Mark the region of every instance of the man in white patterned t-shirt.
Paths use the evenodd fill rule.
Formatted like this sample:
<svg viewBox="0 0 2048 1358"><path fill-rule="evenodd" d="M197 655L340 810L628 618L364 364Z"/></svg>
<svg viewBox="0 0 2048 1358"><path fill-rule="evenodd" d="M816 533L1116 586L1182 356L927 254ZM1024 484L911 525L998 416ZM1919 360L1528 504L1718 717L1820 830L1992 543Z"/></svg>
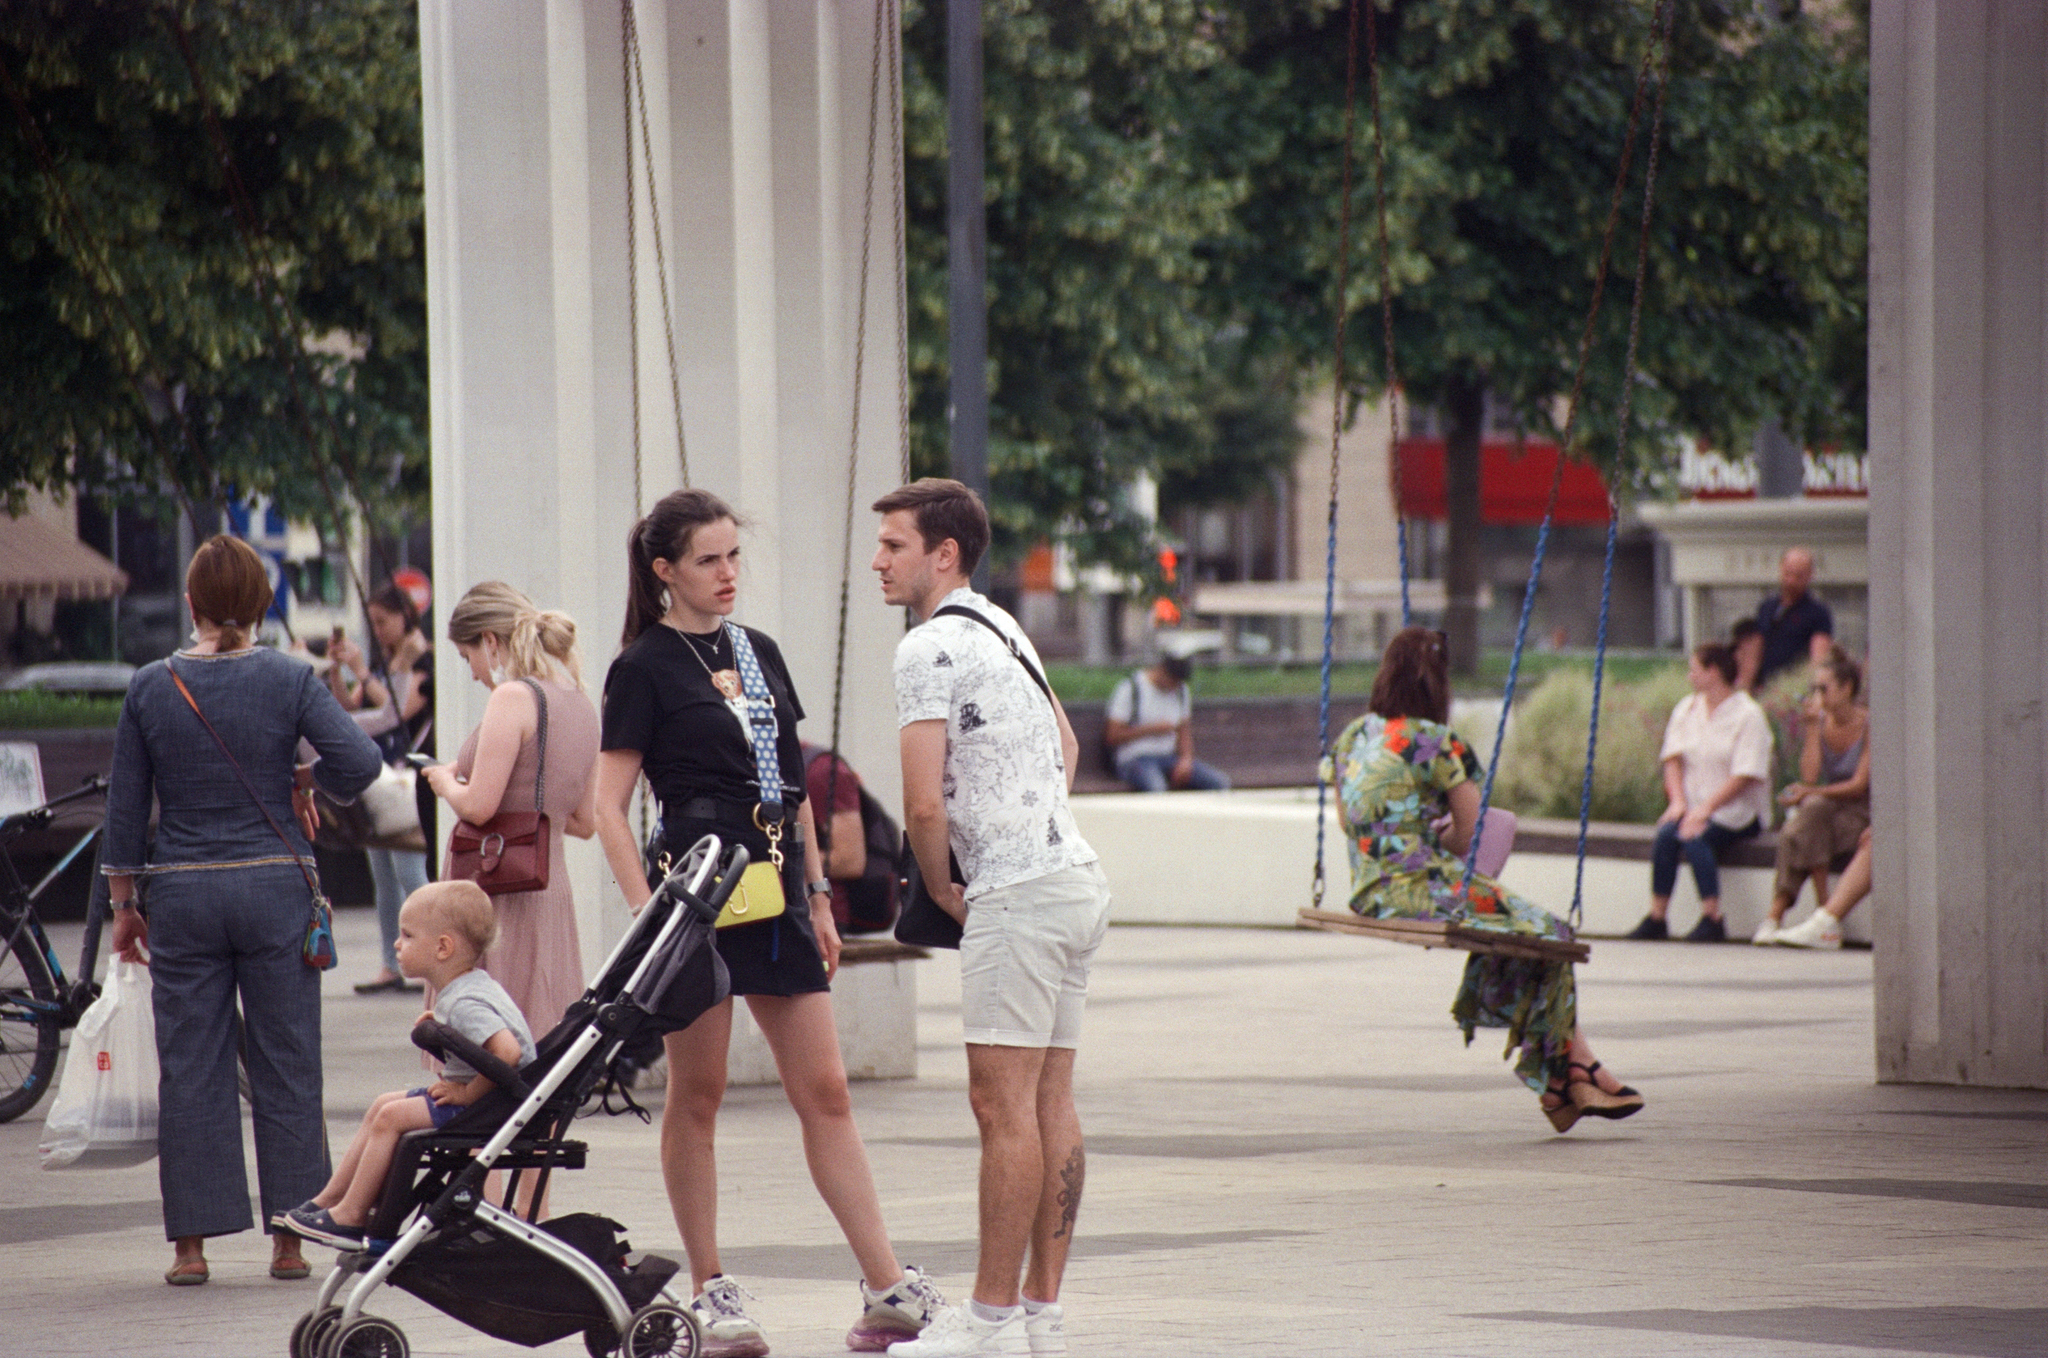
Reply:
<svg viewBox="0 0 2048 1358"><path fill-rule="evenodd" d="M964 923L961 951L963 1023L972 1101L982 1138L980 1261L972 1301L942 1312L917 1339L890 1346L896 1358L968 1358L973 1355L1064 1353L1063 1314L1057 1302L1083 1185L1085 1160L1071 1082L1090 963L1106 932L1109 892L1093 851L1079 835L1067 802L1079 746L1030 642L1011 616L971 589L968 579L990 540L987 514L975 493L958 482L926 477L875 502L882 519L874 564L887 603L911 607L923 622L899 643L894 667L902 753L906 831L931 895ZM951 881L949 854L958 860L964 886Z"/></svg>

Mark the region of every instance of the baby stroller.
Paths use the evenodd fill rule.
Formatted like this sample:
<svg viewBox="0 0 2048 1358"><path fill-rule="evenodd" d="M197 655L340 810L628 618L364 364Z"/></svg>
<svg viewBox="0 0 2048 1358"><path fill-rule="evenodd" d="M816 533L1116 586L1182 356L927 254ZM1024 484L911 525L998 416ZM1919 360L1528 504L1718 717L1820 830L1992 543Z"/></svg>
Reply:
<svg viewBox="0 0 2048 1358"><path fill-rule="evenodd" d="M290 1337L291 1358L406 1358L409 1345L397 1324L362 1311L375 1288L390 1283L495 1338L532 1347L581 1331L594 1358L693 1358L705 1344L699 1321L669 1285L680 1266L654 1254L631 1259L619 1223L588 1213L535 1222L550 1172L584 1168L586 1144L564 1138L578 1112L599 1088L619 1047L646 1031L676 1031L728 996L730 983L711 936L712 923L748 864L747 850L707 834L661 883L582 997L536 1045L536 1059L517 1072L453 1030L428 1018L413 1029L413 1042L436 1056L459 1056L497 1086L441 1128L409 1132L399 1141L381 1199L366 1222L367 1248L342 1253ZM485 1175L493 1169L510 1171L502 1205L485 1198ZM513 1210L521 1174L537 1174L528 1218Z"/></svg>

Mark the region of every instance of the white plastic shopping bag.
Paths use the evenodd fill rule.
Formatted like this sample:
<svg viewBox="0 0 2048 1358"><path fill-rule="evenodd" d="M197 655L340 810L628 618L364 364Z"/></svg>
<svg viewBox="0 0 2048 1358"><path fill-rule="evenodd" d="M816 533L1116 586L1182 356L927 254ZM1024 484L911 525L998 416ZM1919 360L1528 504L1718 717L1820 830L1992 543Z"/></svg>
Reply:
<svg viewBox="0 0 2048 1358"><path fill-rule="evenodd" d="M159 1072L154 1033L150 976L145 965L117 960L109 970L102 995L80 1016L39 1148L45 1170L69 1166L113 1168L139 1164L157 1155L158 1090Z"/></svg>

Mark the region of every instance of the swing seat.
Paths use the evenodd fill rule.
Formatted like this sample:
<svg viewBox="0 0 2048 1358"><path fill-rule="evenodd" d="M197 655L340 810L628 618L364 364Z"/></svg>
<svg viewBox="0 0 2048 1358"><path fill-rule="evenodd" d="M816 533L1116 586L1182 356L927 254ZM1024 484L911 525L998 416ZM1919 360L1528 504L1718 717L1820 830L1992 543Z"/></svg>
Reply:
<svg viewBox="0 0 2048 1358"><path fill-rule="evenodd" d="M1505 933L1472 927L1450 920L1364 917L1347 910L1333 911L1305 908L1298 911L1298 927L1337 933L1369 936L1427 948L1448 948L1479 954L1552 961L1586 962L1590 956L1588 943Z"/></svg>

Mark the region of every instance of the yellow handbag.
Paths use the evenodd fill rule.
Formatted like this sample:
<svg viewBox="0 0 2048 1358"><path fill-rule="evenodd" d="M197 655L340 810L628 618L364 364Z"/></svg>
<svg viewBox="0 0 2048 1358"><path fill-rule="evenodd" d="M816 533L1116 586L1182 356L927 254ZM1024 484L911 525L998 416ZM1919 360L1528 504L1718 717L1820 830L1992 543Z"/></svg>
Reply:
<svg viewBox="0 0 2048 1358"><path fill-rule="evenodd" d="M740 882L723 906L714 927L723 928L770 919L783 914L786 908L786 897L780 874L772 861L751 862L744 872Z"/></svg>

